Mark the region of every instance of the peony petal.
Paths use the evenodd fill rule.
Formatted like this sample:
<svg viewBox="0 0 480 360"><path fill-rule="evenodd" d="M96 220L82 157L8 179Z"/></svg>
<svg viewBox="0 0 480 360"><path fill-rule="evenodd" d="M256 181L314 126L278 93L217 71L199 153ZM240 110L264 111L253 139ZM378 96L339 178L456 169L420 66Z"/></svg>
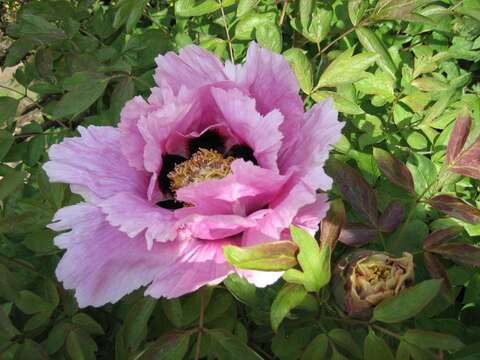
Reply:
<svg viewBox="0 0 480 360"><path fill-rule="evenodd" d="M177 94L182 86L192 90L208 84L227 80L222 64L216 56L195 45L190 45L179 50L179 56L173 52L158 56L155 60L158 66L154 76L156 82L160 87L163 81L167 82L174 91Z"/></svg>
<svg viewBox="0 0 480 360"><path fill-rule="evenodd" d="M145 146L145 142L138 129L138 120L149 112L151 107L142 97L137 96L126 103L120 114L120 119L119 128L121 132L122 151L131 166L139 170L144 170L143 152Z"/></svg>
<svg viewBox="0 0 480 360"><path fill-rule="evenodd" d="M238 234L249 228L255 226L256 222L240 216L234 215L214 215L210 216L198 215L191 215L182 219L178 224L185 227L190 231L192 236L199 239L211 240L227 238Z"/></svg>
<svg viewBox="0 0 480 360"><path fill-rule="evenodd" d="M218 88L212 88L212 94L221 112L233 135L240 144L246 144L254 151L254 155L260 166L271 170L278 171L277 158L283 136L279 129L283 119L282 114L277 110L273 110L264 116L260 115L256 109L255 100L242 93L240 90L236 89L226 91Z"/></svg>
<svg viewBox="0 0 480 360"><path fill-rule="evenodd" d="M205 215L226 214L234 214L244 216L262 208L275 198L284 185L288 181L288 177L277 174L270 170L262 168L251 163L241 159L237 159L232 162L231 166L232 174L220 180L211 180L198 183L187 186L178 190L176 194L178 200L195 206L177 210L176 213L180 217L196 213L200 213Z"/></svg>
<svg viewBox="0 0 480 360"><path fill-rule="evenodd" d="M168 271L159 275L147 289L145 294L155 297L159 297L174 298L194 291L205 285L215 285L220 283L227 275L233 271L233 267L223 258L223 246L234 242L232 241L223 240L209 241L194 240L189 243L188 248L183 252L183 256L170 266Z"/></svg>
<svg viewBox="0 0 480 360"><path fill-rule="evenodd" d="M256 100L257 110L262 114L266 114L274 109L278 109L285 118L279 129L284 134L283 144L280 154L280 160L288 156L287 152L295 141L299 131L303 114L303 102L299 95L299 86L295 76L289 64L282 55L276 54L265 48L261 48L253 41L248 49L246 62L242 70L238 66L235 70L231 65L227 65L227 70L230 75L235 74L231 79L237 81L248 89L250 93Z"/></svg>
<svg viewBox="0 0 480 360"><path fill-rule="evenodd" d="M276 199L270 203L270 208L262 214L263 216L257 220L257 226L255 229L246 231L244 237L243 246L253 245L259 242L258 229L265 235L274 239L278 240L282 237L282 232L289 227L300 209L316 201L316 193L310 189L311 188L295 176L290 178L290 182L282 188L282 192L278 195ZM254 216L255 214L250 215Z"/></svg>
<svg viewBox="0 0 480 360"><path fill-rule="evenodd" d="M170 242L162 244L156 243L152 250L148 251L145 243L141 237L133 239L113 227L105 220L105 216L99 208L90 204L83 203L66 207L58 211L54 218L55 222L48 227L56 231L72 230L55 237L55 245L67 249L56 270L57 278L62 281L66 289L75 289L75 295L80 307L91 306L101 306L108 302L115 302L125 295L140 287L148 284L158 275L164 273L175 260L181 250L179 244L175 242Z"/></svg>
<svg viewBox="0 0 480 360"><path fill-rule="evenodd" d="M326 215L329 208L328 196L325 194L317 194L315 202L307 205L301 208L293 220L293 224L302 228L308 232L313 236L318 231L320 222Z"/></svg>
<svg viewBox="0 0 480 360"><path fill-rule="evenodd" d="M298 142L288 158L279 164L282 171L293 166L299 166L302 173L303 181L314 190L320 189L325 190L330 189L332 181L325 173L323 168L325 162L328 157L331 146L339 140L341 135L341 130L344 124L337 121L338 113L334 108L332 99L328 99L323 102L315 104L305 115L305 120L301 129Z"/></svg>
<svg viewBox="0 0 480 360"><path fill-rule="evenodd" d="M120 193L98 204L106 215L106 218L111 225L116 227L130 237L133 238L145 231L145 236L148 249L152 248L154 241L162 242L174 240L177 235L174 228L175 220L172 212L157 206L148 202L144 199L128 193Z"/></svg>
<svg viewBox="0 0 480 360"><path fill-rule="evenodd" d="M142 197L146 195L148 180L147 174L130 167L121 150L122 146L120 131L115 128L105 126L101 127L89 126L88 128L78 127L81 137L67 138L60 144L52 146L49 151L50 161L46 162L43 167L52 182L62 182L74 185L71 191L79 191L81 195L86 196L92 201L96 199L105 199L119 192L129 192Z"/></svg>

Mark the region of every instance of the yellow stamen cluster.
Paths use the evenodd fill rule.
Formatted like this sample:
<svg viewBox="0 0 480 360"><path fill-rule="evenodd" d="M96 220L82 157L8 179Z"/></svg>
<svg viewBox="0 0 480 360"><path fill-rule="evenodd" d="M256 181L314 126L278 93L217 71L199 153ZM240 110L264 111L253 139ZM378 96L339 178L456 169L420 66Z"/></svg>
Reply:
<svg viewBox="0 0 480 360"><path fill-rule="evenodd" d="M197 152L193 154L191 158L184 162L176 165L174 169L167 176L171 183L170 187L173 192L185 186L207 180L217 179L221 179L227 176L231 172L230 165L234 159L233 157L225 157L217 151L204 149L200 148Z"/></svg>

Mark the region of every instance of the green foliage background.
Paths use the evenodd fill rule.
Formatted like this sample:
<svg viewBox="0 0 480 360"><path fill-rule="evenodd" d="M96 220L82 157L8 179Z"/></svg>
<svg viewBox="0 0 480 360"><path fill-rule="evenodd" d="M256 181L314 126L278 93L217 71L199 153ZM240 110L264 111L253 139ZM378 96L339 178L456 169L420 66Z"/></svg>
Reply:
<svg viewBox="0 0 480 360"><path fill-rule="evenodd" d="M447 142L459 111L469 111L473 120L470 140L480 134L480 2L476 0L297 0L293 1L251 0L229 0L11 1L1 1L0 65L3 69L0 82L0 359L191 359L202 357L210 359L480 359L480 270L480 255L474 246L480 237L480 217L475 208L480 202L478 180L460 176L441 178ZM431 287L430 277L444 277L444 291L432 290L437 296L424 308L414 310L404 321L368 321L349 319L334 306L328 286L315 296L298 293L299 286L282 282L265 289L256 289L237 277L231 277L222 285L169 301L145 298L139 290L116 304L79 310L71 291L65 291L55 278L54 270L62 252L52 244L53 232L45 228L58 208L80 201L64 184L50 184L40 166L46 161L48 146L76 133L77 125L116 125L122 105L136 94L146 95L153 84L154 56L195 42L222 58L242 62L250 40L285 55L298 77L306 107L332 96L345 124L343 138L331 154L359 171L377 198L378 211L382 212L392 200L399 200L404 209L403 223L394 231L377 234L368 248L396 252L411 251L415 256L417 282ZM424 263L422 242L430 232L452 226L459 230L456 242L467 246L460 255L435 258L440 265L437 276L428 273ZM380 171L372 149L382 148L407 165L413 176L416 195L393 184ZM427 201L442 192L467 201L472 207L462 211L440 212ZM348 222L364 222L352 199L334 188L330 196L346 199ZM349 248L340 244L333 255L333 262ZM408 307L418 301L418 297L395 306ZM270 311L278 330L272 331ZM355 184L355 174L346 184Z"/></svg>

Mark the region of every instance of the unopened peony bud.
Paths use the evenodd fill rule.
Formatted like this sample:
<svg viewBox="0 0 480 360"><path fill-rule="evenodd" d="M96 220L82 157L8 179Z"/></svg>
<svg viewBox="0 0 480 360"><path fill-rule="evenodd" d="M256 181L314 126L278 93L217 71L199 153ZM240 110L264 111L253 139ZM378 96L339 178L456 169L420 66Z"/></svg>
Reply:
<svg viewBox="0 0 480 360"><path fill-rule="evenodd" d="M334 293L337 302L349 316L364 318L369 318L374 307L383 300L396 295L402 290L412 284L414 277L414 271L413 258L410 253L404 252L402 257L396 258L387 253L364 250L356 250L343 257L338 263L335 268L333 279Z"/></svg>

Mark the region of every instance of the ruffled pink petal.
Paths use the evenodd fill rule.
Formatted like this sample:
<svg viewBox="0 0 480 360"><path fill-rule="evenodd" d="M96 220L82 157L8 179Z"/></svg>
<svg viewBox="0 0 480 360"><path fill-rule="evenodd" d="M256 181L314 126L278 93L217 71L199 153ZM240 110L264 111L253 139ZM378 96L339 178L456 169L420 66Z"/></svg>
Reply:
<svg viewBox="0 0 480 360"><path fill-rule="evenodd" d="M131 166L139 170L144 170L143 152L145 146L145 142L138 129L138 120L149 112L150 106L142 97L137 96L126 103L120 114L120 119L119 128L121 132L122 144L122 151Z"/></svg>
<svg viewBox="0 0 480 360"><path fill-rule="evenodd" d="M293 224L300 227L309 232L312 236L318 231L320 222L326 215L329 208L328 197L326 194L317 194L315 202L307 205L301 208L293 220Z"/></svg>
<svg viewBox="0 0 480 360"><path fill-rule="evenodd" d="M212 88L212 94L221 113L233 136L241 144L246 144L254 151L254 155L260 166L273 170L278 171L277 158L283 136L279 129L283 120L282 114L277 110L273 110L264 116L260 115L256 109L256 100L235 89L226 91L218 88Z"/></svg>
<svg viewBox="0 0 480 360"><path fill-rule="evenodd" d="M162 156L165 150L165 143L176 127L180 124L183 126L187 123L193 120L192 116L187 117L192 106L191 103L183 101L183 99L174 95L169 87L163 87L161 93L163 97L163 101L164 105L140 118L137 126L145 142L145 146L143 151L144 165L146 170L153 173L158 173L162 165Z"/></svg>
<svg viewBox="0 0 480 360"><path fill-rule="evenodd" d="M183 256L170 266L168 271L159 275L147 289L145 294L155 297L159 297L174 298L196 290L206 284L213 285L219 284L227 275L233 271L233 267L224 259L223 252L223 246L234 242L225 240L208 241L192 240L189 244L187 249L183 252Z"/></svg>
<svg viewBox="0 0 480 360"><path fill-rule="evenodd" d="M65 289L75 289L75 294L80 307L91 306L100 306L110 302L115 302L125 295L140 287L148 284L156 277L168 270L171 263L175 261L180 250L178 242L170 242L161 244L157 243L149 252L142 237L132 239L122 232L113 227L105 220L105 216L99 208L90 204L84 203L66 207L58 211L54 218L55 222L48 226L53 230L58 231L71 230L59 235L54 240L56 245L67 250L61 260L56 271L57 278L63 282Z"/></svg>
<svg viewBox="0 0 480 360"><path fill-rule="evenodd" d="M225 214L233 214L245 216L263 207L274 199L288 180L288 177L274 173L273 171L259 167L250 162L247 162L241 159L237 159L232 162L231 167L232 173L223 179L206 181L190 185L182 188L177 191L176 195L179 200L194 206L176 210L177 217L181 217L197 213L206 215Z"/></svg>
<svg viewBox="0 0 480 360"><path fill-rule="evenodd" d="M255 221L236 215L212 215L208 216L202 215L189 215L178 222L178 225L185 227L190 232L192 236L199 239L208 240L224 239L238 234L256 225Z"/></svg>
<svg viewBox="0 0 480 360"><path fill-rule="evenodd" d="M270 202L270 207L259 216L257 220L257 226L254 230L259 229L263 235L277 240L281 238L282 231L288 228L300 209L316 201L316 193L311 190L309 186L295 176L290 178L289 183L284 186L281 192L274 201ZM258 231L253 231L249 229L245 233L243 242L244 246L257 244L259 241L259 236ZM255 214L250 215L254 216Z"/></svg>
<svg viewBox="0 0 480 360"><path fill-rule="evenodd" d="M274 109L278 109L285 118L279 129L284 135L282 148L279 155L280 159L288 156L287 152L296 140L303 115L303 103L299 95L299 86L291 67L282 55L276 54L265 48L261 48L253 41L248 49L246 62L244 68L236 67L227 64L226 69L231 79L245 86L256 100L256 106L258 111L262 114L266 114Z"/></svg>
<svg viewBox="0 0 480 360"><path fill-rule="evenodd" d="M143 198L127 193L119 193L100 203L99 205L106 216L107 221L113 226L117 227L121 231L125 233L130 237L133 238L145 231L145 236L147 244L149 251L153 246L154 241L163 242L174 240L176 236L176 232L174 226L176 220L173 215L173 212L159 207L154 204L148 202Z"/></svg>
<svg viewBox="0 0 480 360"><path fill-rule="evenodd" d="M179 50L179 56L173 52L158 56L155 60L157 64L157 68L154 77L158 85L161 86L162 81L166 81L176 94L182 86L192 90L208 84L227 80L222 64L216 56L195 45L190 45Z"/></svg>
<svg viewBox="0 0 480 360"><path fill-rule="evenodd" d="M328 99L313 106L305 115L305 119L301 128L298 142L287 159L280 163L280 168L284 170L294 166L298 166L302 175L303 181L314 190L320 189L327 190L331 188L331 179L325 173L323 168L332 146L340 139L343 123L338 122L338 112L334 109L332 99Z"/></svg>
<svg viewBox="0 0 480 360"><path fill-rule="evenodd" d="M131 167L121 151L122 145L120 131L116 128L104 126L103 127L89 126L88 128L78 127L81 137L67 138L60 144L51 146L49 153L50 161L46 162L43 167L52 182L64 182L72 185L72 191L76 191L92 200L98 199L105 199L119 192L129 192L142 197L147 195L148 175Z"/></svg>

